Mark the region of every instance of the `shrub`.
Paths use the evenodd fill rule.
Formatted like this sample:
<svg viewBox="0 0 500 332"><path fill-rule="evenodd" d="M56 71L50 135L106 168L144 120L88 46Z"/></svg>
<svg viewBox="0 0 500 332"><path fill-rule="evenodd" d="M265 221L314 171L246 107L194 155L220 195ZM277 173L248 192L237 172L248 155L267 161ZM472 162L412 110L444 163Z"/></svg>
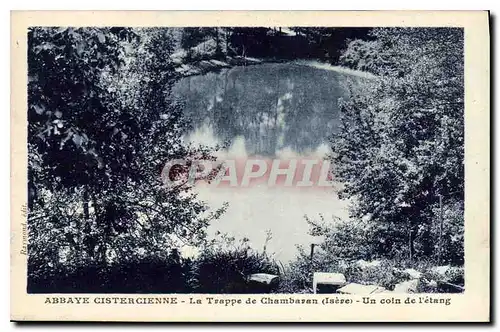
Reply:
<svg viewBox="0 0 500 332"><path fill-rule="evenodd" d="M196 258L193 264L194 282L194 291L198 293L246 293L251 291L248 287L247 278L250 274L259 273L279 274L278 267L271 257L269 257L265 251L259 252L251 248L246 238L236 242L235 237L230 237L223 234L220 238L214 241L202 251L200 255Z"/></svg>
<svg viewBox="0 0 500 332"><path fill-rule="evenodd" d="M28 279L28 292L33 293L159 293L177 293L190 292L190 287L187 282L190 271L190 260L181 258L177 250L172 250L165 258L151 257L124 262L116 262L108 265L96 264L91 264L83 266L76 266L60 264L54 265L45 270L45 274L31 274Z"/></svg>

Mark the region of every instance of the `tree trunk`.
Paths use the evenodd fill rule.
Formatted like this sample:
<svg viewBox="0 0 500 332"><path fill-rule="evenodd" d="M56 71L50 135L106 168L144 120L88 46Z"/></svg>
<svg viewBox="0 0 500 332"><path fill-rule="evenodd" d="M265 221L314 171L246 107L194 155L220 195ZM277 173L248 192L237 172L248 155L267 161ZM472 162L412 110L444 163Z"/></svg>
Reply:
<svg viewBox="0 0 500 332"><path fill-rule="evenodd" d="M411 216L408 222L409 228L409 258L410 264L413 260L414 256L414 250L415 252L414 246L414 242L413 225L411 220Z"/></svg>

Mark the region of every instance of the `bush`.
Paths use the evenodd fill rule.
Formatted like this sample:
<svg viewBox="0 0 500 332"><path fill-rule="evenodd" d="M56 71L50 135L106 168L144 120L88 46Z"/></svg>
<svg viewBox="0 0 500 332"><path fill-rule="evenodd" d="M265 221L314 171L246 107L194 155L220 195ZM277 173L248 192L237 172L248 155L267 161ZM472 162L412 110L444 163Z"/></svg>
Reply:
<svg viewBox="0 0 500 332"><path fill-rule="evenodd" d="M193 263L194 267L194 290L198 293L245 293L253 291L248 287L247 278L250 274L259 273L279 274L279 269L275 262L268 256L266 252L259 252L249 246L247 238L235 242L235 238L222 235L220 239L214 242L203 250Z"/></svg>
<svg viewBox="0 0 500 332"><path fill-rule="evenodd" d="M389 290L394 290L395 285L412 279L409 273L407 273L403 270L410 268L414 269L422 273L418 283L417 291L422 293L451 292L451 290L441 287L441 282L446 282L458 285L463 287L463 275L464 271L463 267L451 267L443 274L439 274L434 270L435 266L430 260L422 260L411 262L404 259L380 259L378 264L373 264L366 266L361 266L358 260L348 260L337 257L332 257L323 252L317 253L311 262L310 258L302 248L300 248L298 257L294 261L290 263L289 269L282 278L279 290L282 293L312 293L313 272L331 272L344 274L348 283L356 283L368 285L376 285L381 286Z"/></svg>
<svg viewBox="0 0 500 332"><path fill-rule="evenodd" d="M379 44L375 41L354 40L349 43L347 48L342 54L339 59L340 65L353 69L367 72L376 73L380 62L380 48Z"/></svg>
<svg viewBox="0 0 500 332"><path fill-rule="evenodd" d="M28 293L181 293L191 291L187 282L189 274L191 261L180 257L178 251L173 250L166 258L151 257L125 262L117 262L109 265L93 264L82 266L74 266L61 264L53 265L43 274L29 274L28 281Z"/></svg>

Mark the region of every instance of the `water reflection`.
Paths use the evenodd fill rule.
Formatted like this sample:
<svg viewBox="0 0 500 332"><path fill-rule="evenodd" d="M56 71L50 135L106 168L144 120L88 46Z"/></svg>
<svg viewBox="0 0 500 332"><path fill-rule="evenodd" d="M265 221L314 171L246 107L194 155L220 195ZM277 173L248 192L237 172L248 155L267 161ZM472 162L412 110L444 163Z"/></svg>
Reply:
<svg viewBox="0 0 500 332"><path fill-rule="evenodd" d="M246 152L250 155L276 156L277 152L287 148L299 154L306 154L316 150L337 127L338 117L338 99L346 93L341 83L345 80L343 75L336 72L319 69L296 64L264 64L260 65L225 69L219 72L184 78L174 88L174 94L185 101L185 113L191 120L195 129L210 128L219 142L233 142L235 138L240 136L244 138Z"/></svg>
<svg viewBox="0 0 500 332"><path fill-rule="evenodd" d="M327 137L337 129L339 115L338 108L338 98L347 94L343 85L349 76L333 71L289 63L285 64L266 64L228 69L219 72L184 78L173 88L176 96L183 99L185 104L185 113L192 121L194 128L187 139L193 142L208 145L229 142L228 149L217 152L219 159L224 160L260 155L267 161L274 158L284 159L303 158L322 159L328 151ZM327 217L333 215L347 219L347 202L338 200L331 187L321 190L295 187L290 190L261 186L238 190L231 188L211 188L207 186L197 186L198 197L214 207L219 207L225 202L229 202L228 210L208 228L209 234L214 234L218 231L226 232L238 238L248 237L253 247L259 249L266 245L269 253L274 253L279 260L287 262L296 256L296 245L308 246L313 240L308 234L309 227L304 219L304 214L314 218L321 214ZM266 231L270 229L274 237L270 243L266 243Z"/></svg>

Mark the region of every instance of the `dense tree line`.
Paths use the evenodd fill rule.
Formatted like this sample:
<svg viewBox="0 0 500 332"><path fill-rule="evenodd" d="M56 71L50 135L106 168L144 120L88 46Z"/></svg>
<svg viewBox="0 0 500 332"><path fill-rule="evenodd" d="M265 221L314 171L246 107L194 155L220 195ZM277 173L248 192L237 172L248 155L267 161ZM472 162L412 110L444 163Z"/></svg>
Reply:
<svg viewBox="0 0 500 332"><path fill-rule="evenodd" d="M336 166L334 174L344 185L339 197L352 199L351 216L364 231L358 242L370 245L364 255L377 256L403 256L410 259L421 258L430 258L439 263L463 264L464 202L464 100L463 33L461 29L443 28L374 29L371 41L353 40L340 58L344 65L374 73L375 79L353 82L350 87L350 96L341 102L341 124L339 132L332 137L331 143L332 151L331 159ZM340 228L325 233L332 234L334 240Z"/></svg>
<svg viewBox="0 0 500 332"><path fill-rule="evenodd" d="M228 56L256 57L264 59L283 60L300 58L305 59L317 59L337 64L341 53L346 47L348 42L353 39L371 39L368 28L358 28L294 27L289 28L253 27L210 27L198 28L193 27L180 30L180 45L187 53L186 60L196 60L212 58L222 59Z"/></svg>

